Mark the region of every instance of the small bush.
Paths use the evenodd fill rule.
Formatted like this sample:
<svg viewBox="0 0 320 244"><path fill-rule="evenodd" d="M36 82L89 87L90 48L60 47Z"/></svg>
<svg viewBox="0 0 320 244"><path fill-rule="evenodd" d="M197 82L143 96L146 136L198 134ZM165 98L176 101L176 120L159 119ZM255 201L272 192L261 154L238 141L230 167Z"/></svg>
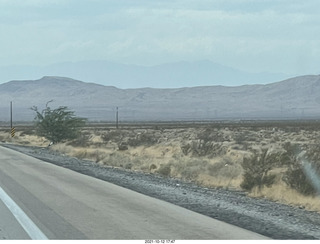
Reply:
<svg viewBox="0 0 320 244"><path fill-rule="evenodd" d="M234 139L237 144L241 145L245 142L248 141L248 136L246 132L241 132L243 133L239 133L235 134Z"/></svg>
<svg viewBox="0 0 320 244"><path fill-rule="evenodd" d="M299 146L291 143L286 143L283 148L287 151L283 155L283 163L287 165L288 169L282 178L285 183L290 187L295 190L304 195L314 195L317 193L315 189L310 181L303 171L303 167L299 159L298 155L301 150ZM306 157L312 160L318 159L318 146L307 152ZM320 171L320 167L315 167L319 173Z"/></svg>
<svg viewBox="0 0 320 244"><path fill-rule="evenodd" d="M188 143L181 146L181 150L185 156L190 154L195 157L199 157L206 156L212 157L222 155L226 153L227 149L225 146L224 148L222 143L216 143L212 141L196 140L198 141L192 141Z"/></svg>
<svg viewBox="0 0 320 244"><path fill-rule="evenodd" d="M242 165L244 171L243 180L240 186L244 189L249 191L256 187L260 190L264 186L270 187L274 183L276 175L268 174L271 169L278 163L279 159L279 154L268 154L268 150L263 150L261 154L254 154L254 156L250 158L244 158Z"/></svg>
<svg viewBox="0 0 320 244"><path fill-rule="evenodd" d="M128 141L128 145L134 147L143 146L150 146L156 144L158 141L159 137L157 136L153 133L148 133L147 132L138 134L133 138L129 138Z"/></svg>
<svg viewBox="0 0 320 244"><path fill-rule="evenodd" d="M297 190L300 193L304 195L315 195L316 191L313 187L311 183L304 173L302 168L301 165L296 164L289 167L283 178L284 182L293 189Z"/></svg>
<svg viewBox="0 0 320 244"><path fill-rule="evenodd" d="M156 173L158 173L164 176L168 176L166 177L170 176L171 170L171 165L169 164L164 164L160 165L160 166L158 170L156 170Z"/></svg>
<svg viewBox="0 0 320 244"><path fill-rule="evenodd" d="M223 142L227 140L228 140L223 133L223 132L216 130L212 129L214 128L207 128L201 131L197 134L197 138L200 140L203 140L205 142L210 142L208 141L215 142Z"/></svg>
<svg viewBox="0 0 320 244"><path fill-rule="evenodd" d="M157 169L157 166L155 164L151 164L149 168L150 171Z"/></svg>
<svg viewBox="0 0 320 244"><path fill-rule="evenodd" d="M108 132L101 135L101 137L104 142L108 142L112 141L117 143L121 141L126 135L127 133L125 131L119 130L111 130L113 131L108 131Z"/></svg>
<svg viewBox="0 0 320 244"><path fill-rule="evenodd" d="M123 142L122 142L118 144L118 148L121 152L122 151L128 150L128 146L127 143Z"/></svg>
<svg viewBox="0 0 320 244"><path fill-rule="evenodd" d="M91 158L97 163L103 160L106 156L106 154L98 150L96 150L93 152L88 154L89 158Z"/></svg>
<svg viewBox="0 0 320 244"><path fill-rule="evenodd" d="M87 150L80 150L82 151L78 151L74 153L74 156L79 159L84 159L88 157L88 153Z"/></svg>
<svg viewBox="0 0 320 244"><path fill-rule="evenodd" d="M91 160L97 163L103 160L106 156L107 155L103 152L98 150L91 151L85 150L78 150L72 155L79 159L86 159Z"/></svg>
<svg viewBox="0 0 320 244"><path fill-rule="evenodd" d="M188 155L191 150L191 144L190 143L186 143L186 144L181 145L181 150L184 155Z"/></svg>
<svg viewBox="0 0 320 244"><path fill-rule="evenodd" d="M196 180L200 174L201 173L205 172L205 170L208 164L208 162L204 160L194 159L189 159L191 160L187 160L186 163L185 167L182 168L180 173L183 179L188 180Z"/></svg>
<svg viewBox="0 0 320 244"><path fill-rule="evenodd" d="M191 155L196 157L200 156L207 156L211 157L221 155L225 153L226 153L226 148L222 147L224 141L229 140L222 132L214 130L213 128L206 128L198 133L196 137L197 137L197 140L193 140L187 143L182 145L181 148L182 153L185 155L191 154Z"/></svg>
<svg viewBox="0 0 320 244"><path fill-rule="evenodd" d="M128 163L124 165L124 168L127 169L131 170L133 166L133 164L132 163Z"/></svg>
<svg viewBox="0 0 320 244"><path fill-rule="evenodd" d="M122 167L122 168L129 167L133 167L132 161L131 161L130 157L127 156L120 153L113 153L109 155L102 160L102 163L109 166Z"/></svg>
<svg viewBox="0 0 320 244"><path fill-rule="evenodd" d="M191 181L196 181L201 173L205 173L207 168L208 162L208 161L200 159L194 158L189 159L181 158L177 158L179 159L174 159L169 162L173 169L173 174L184 180Z"/></svg>
<svg viewBox="0 0 320 244"><path fill-rule="evenodd" d="M218 162L214 164L209 164L207 168L208 170L209 175L214 176L219 176L221 170L225 167L226 163L223 161L219 161L221 162Z"/></svg>

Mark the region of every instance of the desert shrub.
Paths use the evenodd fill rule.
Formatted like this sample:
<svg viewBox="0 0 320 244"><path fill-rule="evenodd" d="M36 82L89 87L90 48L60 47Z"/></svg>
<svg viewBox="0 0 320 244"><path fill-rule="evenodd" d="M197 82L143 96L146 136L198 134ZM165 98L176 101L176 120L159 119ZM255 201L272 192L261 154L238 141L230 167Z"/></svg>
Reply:
<svg viewBox="0 0 320 244"><path fill-rule="evenodd" d="M168 176L166 177L170 176L171 170L171 164L161 164L158 170L155 171L155 172L164 176Z"/></svg>
<svg viewBox="0 0 320 244"><path fill-rule="evenodd" d="M214 164L209 164L207 167L207 168L209 175L214 176L219 176L221 170L225 167L226 163L225 164L224 160L221 160L221 161Z"/></svg>
<svg viewBox="0 0 320 244"><path fill-rule="evenodd" d="M264 186L270 187L274 182L276 176L268 173L278 162L279 160L279 154L268 154L268 150L264 149L260 154L256 153L250 158L244 158L242 164L241 164L244 171L243 180L240 186L246 190L251 190L255 187L258 187L259 191Z"/></svg>
<svg viewBox="0 0 320 244"><path fill-rule="evenodd" d="M185 156L190 154L196 157L207 156L212 157L222 155L226 153L227 149L228 148L223 147L222 143L216 143L212 141L196 140L197 141L192 141L188 143L181 146L181 150Z"/></svg>
<svg viewBox="0 0 320 244"><path fill-rule="evenodd" d="M106 156L106 154L105 153L98 150L95 150L95 151L88 153L88 157L91 159L92 159L97 163L103 160Z"/></svg>
<svg viewBox="0 0 320 244"><path fill-rule="evenodd" d="M106 154L102 151L99 150L89 151L85 149L86 150L78 150L73 153L73 156L79 159L86 159L91 160L97 163L103 160L106 156Z"/></svg>
<svg viewBox="0 0 320 244"><path fill-rule="evenodd" d="M317 169L318 168L320 167L320 142L318 142L318 143L314 145L310 145L308 148L308 150L306 150L306 154L305 155L307 159L317 165Z"/></svg>
<svg viewBox="0 0 320 244"><path fill-rule="evenodd" d="M241 132L243 133L239 133L235 134L234 139L236 143L241 145L242 144L248 140L248 136L246 132Z"/></svg>
<svg viewBox="0 0 320 244"><path fill-rule="evenodd" d="M126 169L132 169L133 165L133 164L129 162L130 163L125 164L124 167Z"/></svg>
<svg viewBox="0 0 320 244"><path fill-rule="evenodd" d="M210 141L215 142L222 142L228 140L221 131L213 129L214 128L206 128L198 133L197 136L198 139L203 141L206 142Z"/></svg>
<svg viewBox="0 0 320 244"><path fill-rule="evenodd" d="M152 161L152 159L150 157L146 156L141 156L139 157L134 157L132 160L132 168L136 169L140 171L147 172L151 172L150 165Z"/></svg>
<svg viewBox="0 0 320 244"><path fill-rule="evenodd" d="M303 169L302 161L299 158L299 153L301 152L301 148L296 144L286 143L284 146L285 152L282 156L284 165L287 165L288 169L285 173L282 179L288 186L295 190L304 195L314 195L317 193L310 180L306 175ZM316 147L306 153L306 157L312 160L318 159L318 153L315 153L318 149L317 145ZM317 172L320 173L320 168L318 164L312 163Z"/></svg>
<svg viewBox="0 0 320 244"><path fill-rule="evenodd" d="M214 146L217 147L212 141L200 140L198 141L193 141L191 145L192 152L192 156L205 156L211 153L212 153Z"/></svg>
<svg viewBox="0 0 320 244"><path fill-rule="evenodd" d="M155 164L151 164L149 167L149 170L152 171L158 168L157 167Z"/></svg>
<svg viewBox="0 0 320 244"><path fill-rule="evenodd" d="M196 180L200 174L205 172L208 164L208 161L199 159L192 158L194 159L185 160L184 164L182 166L180 163L180 169L179 169L182 179L187 180Z"/></svg>
<svg viewBox="0 0 320 244"><path fill-rule="evenodd" d="M191 150L191 143L186 143L182 145L181 146L181 150L184 155L188 155Z"/></svg>
<svg viewBox="0 0 320 244"><path fill-rule="evenodd" d="M76 158L80 159L84 159L87 158L87 150L82 150L78 151L73 154Z"/></svg>
<svg viewBox="0 0 320 244"><path fill-rule="evenodd" d="M209 161L197 158L188 158L190 159L184 158L175 158L177 159L173 159L168 163L172 166L173 172L172 170L172 175L176 176L184 180L191 181L196 181L201 173L205 173L207 168L208 162Z"/></svg>
<svg viewBox="0 0 320 244"><path fill-rule="evenodd" d="M101 137L104 142L114 141L115 142L120 142L127 134L127 132L126 131L118 130L112 130L102 134Z"/></svg>
<svg viewBox="0 0 320 244"><path fill-rule="evenodd" d="M120 142L122 143L118 143L118 148L121 152L122 151L128 150L128 146L126 142Z"/></svg>
<svg viewBox="0 0 320 244"><path fill-rule="evenodd" d="M219 155L221 154L220 150L222 145L222 143L225 139L223 133L215 130L212 128L206 128L206 129L199 132L196 136L197 140L193 140L187 143L185 143L181 146L181 150L184 155L186 155L190 154L193 156L214 156Z"/></svg>
<svg viewBox="0 0 320 244"><path fill-rule="evenodd" d="M130 157L121 153L113 153L111 154L110 154L102 160L102 163L105 165L119 167L125 168L128 167L132 168L133 165L131 160ZM128 165L132 164L131 165L131 166Z"/></svg>
<svg viewBox="0 0 320 244"><path fill-rule="evenodd" d="M157 143L159 139L160 138L153 133L144 132L146 133L141 133L137 134L134 138L129 138L128 141L128 145L134 147L145 145L143 146L149 146L153 145Z"/></svg>
<svg viewBox="0 0 320 244"><path fill-rule="evenodd" d="M282 153L280 163L281 166L287 166L287 167L294 164L299 164L298 156L301 151L302 151L301 147L297 144L289 143L291 142L287 142L282 145L282 146L284 150L284 153Z"/></svg>
<svg viewBox="0 0 320 244"><path fill-rule="evenodd" d="M283 178L284 182L293 189L297 190L300 193L304 195L315 195L316 191L309 180L304 173L301 165L299 165L295 164L295 165L290 166Z"/></svg>

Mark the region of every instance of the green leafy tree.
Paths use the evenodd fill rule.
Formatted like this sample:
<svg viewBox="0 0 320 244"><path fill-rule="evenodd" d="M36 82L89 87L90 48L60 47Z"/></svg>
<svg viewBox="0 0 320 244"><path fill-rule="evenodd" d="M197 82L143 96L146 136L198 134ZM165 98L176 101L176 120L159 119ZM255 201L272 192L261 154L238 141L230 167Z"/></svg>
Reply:
<svg viewBox="0 0 320 244"><path fill-rule="evenodd" d="M51 101L46 104L46 108L39 112L37 107L35 106L31 108L36 114L35 119L34 117L36 131L37 135L42 136L54 143L63 142L61 141L76 139L80 134L80 129L85 125L86 119L77 117L75 116L74 111L70 111L67 106L61 106L55 109L51 109L48 105Z"/></svg>

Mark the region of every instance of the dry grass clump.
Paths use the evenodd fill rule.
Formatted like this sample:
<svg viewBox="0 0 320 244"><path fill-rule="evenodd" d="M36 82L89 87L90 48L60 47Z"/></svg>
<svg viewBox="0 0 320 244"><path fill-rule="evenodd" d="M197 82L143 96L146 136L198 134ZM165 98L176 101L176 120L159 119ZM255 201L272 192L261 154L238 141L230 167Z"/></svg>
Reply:
<svg viewBox="0 0 320 244"><path fill-rule="evenodd" d="M222 159L214 164L209 164L207 168L208 174L213 177L227 179L231 181L237 178L241 177L243 169L242 168L240 164L236 163L229 158L222 158Z"/></svg>
<svg viewBox="0 0 320 244"><path fill-rule="evenodd" d="M254 197L258 197L267 198L271 200L290 205L300 207L306 208L307 210L316 211L320 212L320 197L318 196L307 196L302 194L291 188L286 184L282 181L279 180L279 181L274 184L270 187L265 187L259 190L257 186L250 192L249 196Z"/></svg>
<svg viewBox="0 0 320 244"><path fill-rule="evenodd" d="M110 154L102 160L102 162L104 165L117 167L121 167L127 169L131 169L132 167L132 161L129 156L126 155L118 152L117 152Z"/></svg>
<svg viewBox="0 0 320 244"><path fill-rule="evenodd" d="M26 134L25 132L18 129L16 129L15 136L11 138L10 129L3 129L1 130L0 131L0 142L5 142L12 143L20 145L26 145L37 146L44 147L42 146L47 146L49 143L45 138L36 136L37 135L32 134L31 130L27 130Z"/></svg>
<svg viewBox="0 0 320 244"><path fill-rule="evenodd" d="M108 157L110 151L104 149L79 147L75 147L71 146L66 143L61 143L50 146L50 149L72 157L76 157L76 158L88 160L98 163L103 163L104 159Z"/></svg>
<svg viewBox="0 0 320 244"><path fill-rule="evenodd" d="M193 182L201 185L213 187L223 187L227 188L231 187L235 189L239 189L239 182L241 179L242 168L238 163L234 163L227 158L221 158L217 161L209 159L192 158L182 157L172 159L167 163L160 164L160 167L154 172L165 176L179 178L183 180Z"/></svg>
<svg viewBox="0 0 320 244"><path fill-rule="evenodd" d="M1 142L5 142L9 140L10 138L10 134L3 131L0 131L0 140Z"/></svg>
<svg viewBox="0 0 320 244"><path fill-rule="evenodd" d="M171 176L171 169L172 165L170 164L161 164L158 170L154 171L157 173L167 177Z"/></svg>
<svg viewBox="0 0 320 244"><path fill-rule="evenodd" d="M189 181L193 181L197 182L199 175L204 173L207 169L208 165L208 161L203 159L193 158L187 158L183 157L183 158L172 160L168 163L172 166L173 169L172 176L181 178L181 179Z"/></svg>

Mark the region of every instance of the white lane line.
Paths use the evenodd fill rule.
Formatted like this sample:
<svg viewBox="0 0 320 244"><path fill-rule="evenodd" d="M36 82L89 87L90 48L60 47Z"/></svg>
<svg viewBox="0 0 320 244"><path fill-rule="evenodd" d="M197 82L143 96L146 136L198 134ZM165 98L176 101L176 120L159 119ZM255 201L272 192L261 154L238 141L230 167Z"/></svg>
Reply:
<svg viewBox="0 0 320 244"><path fill-rule="evenodd" d="M36 240L48 240L48 239L42 232L33 222L23 211L7 194L0 186L0 198L2 201L7 207L11 212L30 237L31 239Z"/></svg>

